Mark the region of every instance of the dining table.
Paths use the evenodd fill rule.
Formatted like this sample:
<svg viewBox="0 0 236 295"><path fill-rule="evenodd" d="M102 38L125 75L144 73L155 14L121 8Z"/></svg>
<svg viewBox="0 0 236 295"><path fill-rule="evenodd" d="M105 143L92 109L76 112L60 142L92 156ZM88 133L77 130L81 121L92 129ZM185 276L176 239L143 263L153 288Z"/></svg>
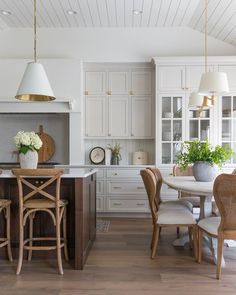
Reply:
<svg viewBox="0 0 236 295"><path fill-rule="evenodd" d="M179 192L189 193L192 196L200 197L200 212L198 220L212 216L212 205L213 191L214 181L208 182L202 182L196 181L193 176L169 176L163 178L163 183L165 183L168 187L178 191ZM215 264L217 261L217 238L209 238L205 239L212 253ZM178 246L182 246L189 241L188 235L185 235L174 241L173 245ZM236 247L236 242L231 240L225 240L225 243L229 246ZM226 265L223 257L222 256L222 268Z"/></svg>

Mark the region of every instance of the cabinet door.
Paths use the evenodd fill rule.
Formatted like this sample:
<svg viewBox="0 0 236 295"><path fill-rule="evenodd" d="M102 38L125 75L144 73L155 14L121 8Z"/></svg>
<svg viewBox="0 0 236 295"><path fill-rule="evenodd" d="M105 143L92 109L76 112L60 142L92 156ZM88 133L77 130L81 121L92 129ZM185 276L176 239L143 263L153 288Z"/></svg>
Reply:
<svg viewBox="0 0 236 295"><path fill-rule="evenodd" d="M131 136L138 137L151 137L152 135L152 114L151 97L132 97L131 110Z"/></svg>
<svg viewBox="0 0 236 295"><path fill-rule="evenodd" d="M184 111L183 113L184 99L184 95L161 95L160 98L160 102L161 116L160 120L161 126L161 130L158 129L159 133L160 139L159 151L161 151L161 158L160 160L162 164L175 164L176 156L179 151L179 148L184 136L183 131L184 124L183 123L183 119Z"/></svg>
<svg viewBox="0 0 236 295"><path fill-rule="evenodd" d="M189 91L198 90L202 74L205 72L205 66L203 65L194 65L192 66L186 66L185 77L185 84L184 89ZM213 71L213 66L208 66L208 71Z"/></svg>
<svg viewBox="0 0 236 295"><path fill-rule="evenodd" d="M230 92L235 91L236 89L236 65L220 65L219 67L219 71L224 72L227 74L228 81L229 85Z"/></svg>
<svg viewBox="0 0 236 295"><path fill-rule="evenodd" d="M120 71L115 71L113 72L109 72L108 75L108 88L109 94L114 95L119 94L117 95L124 94L124 95L128 94L129 89L128 76L128 72Z"/></svg>
<svg viewBox="0 0 236 295"><path fill-rule="evenodd" d="M106 86L107 88L106 81L106 73L102 71L86 71L85 74L85 84L84 88L85 92L85 95L92 95L94 94L101 95L106 93Z"/></svg>
<svg viewBox="0 0 236 295"><path fill-rule="evenodd" d="M158 84L158 89L161 91L180 91L184 90L185 86L184 84L185 76L184 78L185 72L185 67L183 66L160 66L158 69L158 78L157 76Z"/></svg>
<svg viewBox="0 0 236 295"><path fill-rule="evenodd" d="M222 115L221 113L222 119L221 138L222 146L229 145L235 152L236 148L236 96L232 95L228 95L226 96L222 96L221 109ZM228 161L228 163L234 164L236 163L236 159L235 155L234 155L231 160Z"/></svg>
<svg viewBox="0 0 236 295"><path fill-rule="evenodd" d="M109 113L108 118L109 116L108 136L119 136L123 137L124 136L128 136L128 97L111 97L111 96L108 98L109 102L108 101L109 109Z"/></svg>
<svg viewBox="0 0 236 295"><path fill-rule="evenodd" d="M105 130L107 116L106 115L106 97L89 97L85 96L85 136L106 136L106 128Z"/></svg>
<svg viewBox="0 0 236 295"><path fill-rule="evenodd" d="M131 94L134 95L151 95L152 93L152 75L151 70L147 71L132 71L131 76Z"/></svg>

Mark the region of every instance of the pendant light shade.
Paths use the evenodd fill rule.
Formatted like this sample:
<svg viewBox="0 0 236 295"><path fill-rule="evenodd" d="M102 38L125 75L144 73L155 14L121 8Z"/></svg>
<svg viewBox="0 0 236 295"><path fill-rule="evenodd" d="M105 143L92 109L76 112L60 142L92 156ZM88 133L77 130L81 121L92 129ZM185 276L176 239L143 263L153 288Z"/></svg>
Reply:
<svg viewBox="0 0 236 295"><path fill-rule="evenodd" d="M204 24L205 30L205 73L202 74L201 78L198 92L199 94L204 96L202 107L206 107L213 106L215 103L215 96L220 95L222 95L228 92L229 92L229 87L226 73L220 72L209 72L207 71L208 67L207 60L207 48L208 46L207 39L208 11L208 0L205 0L205 26Z"/></svg>
<svg viewBox="0 0 236 295"><path fill-rule="evenodd" d="M190 94L188 107L191 108L198 108L202 106L203 98L203 96L194 91L195 92L193 92Z"/></svg>
<svg viewBox="0 0 236 295"><path fill-rule="evenodd" d="M38 63L37 60L36 34L36 0L34 0L34 62L30 62L27 66L22 79L15 98L20 100L29 101L50 101L55 99L53 92L48 79L45 71L42 64Z"/></svg>
<svg viewBox="0 0 236 295"><path fill-rule="evenodd" d="M55 99L53 92L48 79L45 71L42 65L42 64L35 62L30 62L27 66L22 79L16 95L16 98L20 100L29 101L50 101Z"/></svg>
<svg viewBox="0 0 236 295"><path fill-rule="evenodd" d="M199 88L199 94L204 95L214 96L215 95L222 95L228 92L229 92L229 87L226 73L220 72L209 72L202 74L202 75Z"/></svg>

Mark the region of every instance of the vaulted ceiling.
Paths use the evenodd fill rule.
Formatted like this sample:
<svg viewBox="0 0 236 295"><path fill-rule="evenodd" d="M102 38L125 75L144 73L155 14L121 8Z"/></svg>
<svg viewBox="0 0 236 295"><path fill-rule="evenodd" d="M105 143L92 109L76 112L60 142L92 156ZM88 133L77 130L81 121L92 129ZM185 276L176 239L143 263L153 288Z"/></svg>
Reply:
<svg viewBox="0 0 236 295"><path fill-rule="evenodd" d="M125 28L136 27L189 27L200 32L204 32L204 13L205 11L204 0L37 0L37 23L38 27L51 28L89 27L100 28L106 27L110 28L119 27ZM213 37L236 46L236 0L208 0L208 34ZM28 28L33 26L33 0L0 0L0 28ZM134 14L134 10L140 10L141 14ZM3 12L10 12L10 15L4 15Z"/></svg>

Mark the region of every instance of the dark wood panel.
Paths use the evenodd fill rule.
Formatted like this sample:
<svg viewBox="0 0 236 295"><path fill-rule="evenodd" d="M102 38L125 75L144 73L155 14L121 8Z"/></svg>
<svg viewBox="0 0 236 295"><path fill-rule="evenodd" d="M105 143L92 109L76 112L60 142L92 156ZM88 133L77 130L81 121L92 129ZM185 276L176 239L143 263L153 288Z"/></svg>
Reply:
<svg viewBox="0 0 236 295"><path fill-rule="evenodd" d="M96 178L95 174L85 178L63 178L61 182L61 199L65 199L68 200L67 214L67 224L69 256L72 263L76 269L82 269L89 253L96 235ZM12 178L0 178L0 197L8 198L12 200L11 209L11 235L14 258L17 258L18 254L18 191L16 179ZM34 222L34 236L51 236L55 234L55 230L50 216L45 212L40 212L36 214ZM45 256L56 257L55 251L33 251L33 257L43 257ZM1 215L0 218L0 234L4 234L4 224ZM44 181L41 179L31 179L29 180L37 186L36 182ZM5 251L0 250L0 255L5 257ZM53 187L49 187L46 191L52 192ZM26 237L28 233L28 230L26 226L25 233Z"/></svg>

